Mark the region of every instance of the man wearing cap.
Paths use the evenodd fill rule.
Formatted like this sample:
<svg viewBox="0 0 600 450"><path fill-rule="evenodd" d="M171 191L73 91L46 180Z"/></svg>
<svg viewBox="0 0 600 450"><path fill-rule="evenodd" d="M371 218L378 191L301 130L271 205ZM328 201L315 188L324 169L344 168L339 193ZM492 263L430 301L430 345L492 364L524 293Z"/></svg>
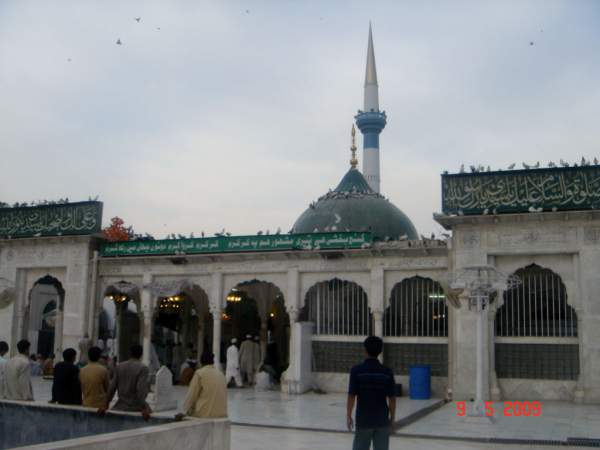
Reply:
<svg viewBox="0 0 600 450"><path fill-rule="evenodd" d="M242 343L240 348L239 355L240 368L242 380L246 380L249 385L254 385L255 369L255 353L254 344L252 340L252 336L248 334L245 339Z"/></svg>
<svg viewBox="0 0 600 450"><path fill-rule="evenodd" d="M242 382L239 367L239 354L237 346L236 347L237 339L232 337L231 341L231 345L228 347L226 355L226 381L228 385L233 377L236 387L242 387Z"/></svg>

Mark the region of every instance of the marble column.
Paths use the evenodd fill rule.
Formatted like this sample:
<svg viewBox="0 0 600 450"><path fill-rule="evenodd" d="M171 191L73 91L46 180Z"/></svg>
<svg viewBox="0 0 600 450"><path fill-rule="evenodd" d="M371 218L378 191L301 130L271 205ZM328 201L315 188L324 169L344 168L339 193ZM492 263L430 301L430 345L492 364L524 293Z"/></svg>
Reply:
<svg viewBox="0 0 600 450"><path fill-rule="evenodd" d="M57 361L62 360L63 332L63 321L64 313L62 309L60 309L60 301L57 309L57 313L55 323L54 351L56 357L55 360Z"/></svg>
<svg viewBox="0 0 600 450"><path fill-rule="evenodd" d="M495 401L501 400L501 391L499 385L495 368L495 318L497 310L500 305L498 303L502 297L502 292L498 292L496 296L496 300L495 304L490 306L487 317L488 321L488 340L489 344L488 351L490 378L490 398Z"/></svg>
<svg viewBox="0 0 600 450"><path fill-rule="evenodd" d="M204 313L197 315L197 323L198 321L197 330L197 355L198 361L204 351Z"/></svg>
<svg viewBox="0 0 600 450"><path fill-rule="evenodd" d="M152 275L148 273L143 273L143 282L141 292L142 339L143 351L143 363L148 366L150 366L151 354L152 323L153 313L153 296L148 286L152 281Z"/></svg>
<svg viewBox="0 0 600 450"><path fill-rule="evenodd" d="M221 369L220 353L221 353L222 316L223 306L223 273L213 273L212 276L211 283L210 310L213 316L213 350L215 366L216 368Z"/></svg>

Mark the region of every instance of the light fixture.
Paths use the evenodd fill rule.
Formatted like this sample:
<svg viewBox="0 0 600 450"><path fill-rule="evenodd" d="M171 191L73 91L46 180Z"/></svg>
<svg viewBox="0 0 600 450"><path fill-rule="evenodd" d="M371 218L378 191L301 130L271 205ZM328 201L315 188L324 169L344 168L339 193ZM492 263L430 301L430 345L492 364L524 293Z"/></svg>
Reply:
<svg viewBox="0 0 600 450"><path fill-rule="evenodd" d="M242 296L240 294L234 293L238 291L233 289L232 288L232 293L230 293L227 297L227 301L230 302L239 302L242 300Z"/></svg>
<svg viewBox="0 0 600 450"><path fill-rule="evenodd" d="M270 315L271 318L275 318L275 313L273 312L271 312Z"/></svg>
<svg viewBox="0 0 600 450"><path fill-rule="evenodd" d="M121 294L114 295L112 294L108 296L109 299L114 301L117 303L121 303L126 301L130 299L125 295Z"/></svg>
<svg viewBox="0 0 600 450"><path fill-rule="evenodd" d="M178 295L165 297L160 300L159 307L161 310L172 311L180 310L182 298L180 295Z"/></svg>
<svg viewBox="0 0 600 450"><path fill-rule="evenodd" d="M432 293L434 294L429 294L428 297L430 300L434 300L445 299L445 295L440 293Z"/></svg>

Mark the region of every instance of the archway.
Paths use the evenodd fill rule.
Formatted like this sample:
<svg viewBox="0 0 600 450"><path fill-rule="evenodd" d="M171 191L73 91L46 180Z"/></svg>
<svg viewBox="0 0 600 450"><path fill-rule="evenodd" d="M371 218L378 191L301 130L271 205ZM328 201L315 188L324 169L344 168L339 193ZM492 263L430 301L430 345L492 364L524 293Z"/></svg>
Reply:
<svg viewBox="0 0 600 450"><path fill-rule="evenodd" d="M384 363L392 368L395 374L408 375L409 366L424 364L431 366L431 372L432 376L446 377L448 373L448 310L444 292L440 284L432 279L419 276L414 276L397 283L392 289L388 306L385 311L384 322Z"/></svg>
<svg viewBox="0 0 600 450"><path fill-rule="evenodd" d="M41 355L46 358L56 352L55 347L61 346L56 336L62 336L62 330L63 330L61 317L64 304L64 298L65 292L60 281L50 275L46 275L35 282L28 296L28 303L26 308L24 324L26 335L31 344L31 351Z"/></svg>
<svg viewBox="0 0 600 450"><path fill-rule="evenodd" d="M126 360L129 355L129 350L132 345L141 343L140 299L138 286L129 282L121 281L110 286L105 290L101 309L98 320L98 339L97 344L103 351L105 355L118 361Z"/></svg>
<svg viewBox="0 0 600 450"><path fill-rule="evenodd" d="M354 282L336 278L330 280L317 283L308 290L305 299L305 305L299 315L299 321L308 321L314 323L314 330L312 338L313 364L313 372L348 373L352 366L360 362L364 354L362 341L373 332L373 318L369 308L367 295L360 285Z"/></svg>
<svg viewBox="0 0 600 450"><path fill-rule="evenodd" d="M275 284L255 279L237 284L228 294L222 318L222 332L221 361L225 363L225 351L234 337L241 343L246 335L258 336L260 340L261 362L274 368L275 378L278 382L281 375L289 365L290 319L285 307L283 293Z"/></svg>
<svg viewBox="0 0 600 450"><path fill-rule="evenodd" d="M173 374L175 382L177 381L187 360L193 360L197 362L201 354L212 346L212 334L213 322L207 295L199 286L184 283L170 293L164 292L165 295L158 296L154 311L152 333L152 354L150 358L151 368L156 370L159 366L164 365L170 369Z"/></svg>
<svg viewBox="0 0 600 450"><path fill-rule="evenodd" d="M514 273L521 281L520 285L504 292L503 303L497 310L495 320L495 370L498 378L542 379L551 380L577 380L580 368L579 359L578 322L574 308L568 304L567 290L559 275L548 269L533 264L518 270Z"/></svg>

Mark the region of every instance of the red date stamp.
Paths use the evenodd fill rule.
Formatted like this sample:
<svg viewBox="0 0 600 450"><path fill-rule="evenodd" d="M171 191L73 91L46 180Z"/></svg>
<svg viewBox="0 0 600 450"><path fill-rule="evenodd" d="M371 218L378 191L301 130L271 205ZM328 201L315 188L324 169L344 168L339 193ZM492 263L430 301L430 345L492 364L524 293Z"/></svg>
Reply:
<svg viewBox="0 0 600 450"><path fill-rule="evenodd" d="M498 405L491 401L484 401L485 415L489 417L493 417L499 409L501 415L508 417L539 417L542 413L542 407L540 401L506 401ZM458 416L465 416L467 413L467 401L456 402L456 411Z"/></svg>

